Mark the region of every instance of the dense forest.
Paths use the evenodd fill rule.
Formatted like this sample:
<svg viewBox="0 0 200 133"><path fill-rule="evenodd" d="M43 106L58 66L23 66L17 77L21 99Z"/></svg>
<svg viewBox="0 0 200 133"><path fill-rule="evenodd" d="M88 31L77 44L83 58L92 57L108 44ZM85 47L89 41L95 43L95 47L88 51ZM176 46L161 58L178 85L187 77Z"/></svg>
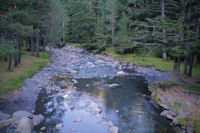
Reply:
<svg viewBox="0 0 200 133"><path fill-rule="evenodd" d="M30 50L31 54L38 57L40 56L40 51L45 51L46 46L53 47L60 47L67 42L68 43L77 43L87 49L97 53L110 50L114 53L122 54L133 53L141 53L146 54L146 52L153 51L157 53L157 56L163 58L163 60L174 60L174 74L178 76L180 69L180 65L182 61L184 64L184 74L191 76L192 74L192 68L197 65L200 46L200 16L200 4L199 0L6 0L2 0L0 8L0 56L8 62L8 69L11 69L12 59L16 67L21 59L21 51L25 49Z"/></svg>

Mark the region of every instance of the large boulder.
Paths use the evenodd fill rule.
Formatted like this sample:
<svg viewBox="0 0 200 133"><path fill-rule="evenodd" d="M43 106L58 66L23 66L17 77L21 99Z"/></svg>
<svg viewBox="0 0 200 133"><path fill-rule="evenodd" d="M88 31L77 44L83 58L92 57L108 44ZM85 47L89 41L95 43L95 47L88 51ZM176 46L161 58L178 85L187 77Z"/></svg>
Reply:
<svg viewBox="0 0 200 133"><path fill-rule="evenodd" d="M32 114L26 111L17 111L12 114L13 118L18 119L22 118L23 117L28 117L32 116Z"/></svg>
<svg viewBox="0 0 200 133"><path fill-rule="evenodd" d="M19 119L16 124L17 126L17 131L19 131L21 133L31 133L33 125L32 127L32 123L30 119L26 117L23 117Z"/></svg>
<svg viewBox="0 0 200 133"><path fill-rule="evenodd" d="M40 114L38 115L34 115L32 119L32 122L33 126L37 126L38 125L44 120L44 116Z"/></svg>

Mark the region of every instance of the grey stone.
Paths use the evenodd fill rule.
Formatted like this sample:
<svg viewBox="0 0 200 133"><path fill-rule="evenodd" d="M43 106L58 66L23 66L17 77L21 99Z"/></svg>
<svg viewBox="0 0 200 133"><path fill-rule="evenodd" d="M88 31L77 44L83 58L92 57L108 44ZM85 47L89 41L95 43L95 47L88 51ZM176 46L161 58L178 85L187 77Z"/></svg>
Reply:
<svg viewBox="0 0 200 133"><path fill-rule="evenodd" d="M37 126L38 125L44 120L44 116L40 114L38 115L34 115L32 121L33 126Z"/></svg>
<svg viewBox="0 0 200 133"><path fill-rule="evenodd" d="M27 111L17 111L12 114L13 118L19 119L23 117L29 117L33 115Z"/></svg>
<svg viewBox="0 0 200 133"><path fill-rule="evenodd" d="M47 128L44 126L45 127L41 127L40 130L43 131Z"/></svg>
<svg viewBox="0 0 200 133"><path fill-rule="evenodd" d="M17 119L11 118L8 119L0 120L0 129L11 124L15 123L15 120Z"/></svg>
<svg viewBox="0 0 200 133"><path fill-rule="evenodd" d="M78 118L76 119L74 119L73 122L82 122L82 120Z"/></svg>
<svg viewBox="0 0 200 133"><path fill-rule="evenodd" d="M176 118L173 119L173 124L177 125L178 123L178 119Z"/></svg>
<svg viewBox="0 0 200 133"><path fill-rule="evenodd" d="M6 119L11 117L9 114L3 113L1 110L0 113L0 120Z"/></svg>
<svg viewBox="0 0 200 133"><path fill-rule="evenodd" d="M123 71L119 71L118 73L117 71L117 76L125 76L127 74Z"/></svg>
<svg viewBox="0 0 200 133"><path fill-rule="evenodd" d="M26 117L23 117L19 119L16 125L17 125L17 131L19 131L21 133L31 133L32 129L32 123L30 119Z"/></svg>
<svg viewBox="0 0 200 133"><path fill-rule="evenodd" d="M112 84L108 84L106 85L110 88L118 87L120 85L115 83L114 83Z"/></svg>
<svg viewBox="0 0 200 133"><path fill-rule="evenodd" d="M160 106L167 110L169 110L169 107L165 104L160 104Z"/></svg>
<svg viewBox="0 0 200 133"><path fill-rule="evenodd" d="M168 110L165 110L160 113L161 116L165 116L166 117L169 112Z"/></svg>
<svg viewBox="0 0 200 133"><path fill-rule="evenodd" d="M173 116L176 116L177 114L177 113L170 111L168 113Z"/></svg>
<svg viewBox="0 0 200 133"><path fill-rule="evenodd" d="M56 126L57 131L58 130L59 130L65 125L62 123L58 124Z"/></svg>
<svg viewBox="0 0 200 133"><path fill-rule="evenodd" d="M110 127L114 126L113 125L112 121L108 121L106 124Z"/></svg>
<svg viewBox="0 0 200 133"><path fill-rule="evenodd" d="M119 128L115 126L111 126L113 127L110 127L110 132L113 133L118 133Z"/></svg>

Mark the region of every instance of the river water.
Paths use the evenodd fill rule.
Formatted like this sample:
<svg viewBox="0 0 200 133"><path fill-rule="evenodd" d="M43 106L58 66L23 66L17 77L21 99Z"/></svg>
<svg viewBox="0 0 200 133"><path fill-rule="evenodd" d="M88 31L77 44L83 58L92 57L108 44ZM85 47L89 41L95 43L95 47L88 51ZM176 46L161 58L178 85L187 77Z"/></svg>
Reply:
<svg viewBox="0 0 200 133"><path fill-rule="evenodd" d="M15 106L24 109L25 104L32 104L34 114L41 114L45 116L45 120L39 125L35 127L32 132L35 133L41 133L39 132L49 133L110 133L113 127L117 127L120 133L174 133L173 127L170 125L170 121L160 115L161 110L159 108L155 108L151 103L149 98L151 94L148 90L148 85L149 81L155 81L155 75L145 76L136 71L136 69L120 68L126 72L126 76L117 76L116 73L121 70L115 64L120 63L115 61L109 61L104 58L104 62L95 56L95 57L88 53L85 53L79 49L74 48L71 51L71 47L67 48L62 52L63 56L53 54L54 58L52 63L38 73L33 76L32 79L26 81L24 85L24 90L21 91L21 98L22 100L24 95L32 97L33 93L30 89L32 87L41 88L33 92L37 92L36 98L28 103L22 102L15 105L13 102L5 102L1 106L2 111L12 110L11 113L17 109L11 109ZM58 130L55 126L59 124L63 125ZM163 77L162 73L155 71L160 74L158 76ZM43 131L41 131L41 127L45 127ZM43 81L41 84L38 80ZM25 89L29 88L29 92ZM35 82L36 78L38 82Z"/></svg>

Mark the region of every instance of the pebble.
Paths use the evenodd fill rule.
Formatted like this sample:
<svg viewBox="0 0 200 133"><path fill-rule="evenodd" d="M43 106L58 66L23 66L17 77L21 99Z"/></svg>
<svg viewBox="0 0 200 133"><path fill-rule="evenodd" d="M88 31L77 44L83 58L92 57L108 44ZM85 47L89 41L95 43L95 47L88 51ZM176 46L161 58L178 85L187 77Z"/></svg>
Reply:
<svg viewBox="0 0 200 133"><path fill-rule="evenodd" d="M62 123L58 124L56 126L57 131L58 130L59 130L65 125Z"/></svg>

